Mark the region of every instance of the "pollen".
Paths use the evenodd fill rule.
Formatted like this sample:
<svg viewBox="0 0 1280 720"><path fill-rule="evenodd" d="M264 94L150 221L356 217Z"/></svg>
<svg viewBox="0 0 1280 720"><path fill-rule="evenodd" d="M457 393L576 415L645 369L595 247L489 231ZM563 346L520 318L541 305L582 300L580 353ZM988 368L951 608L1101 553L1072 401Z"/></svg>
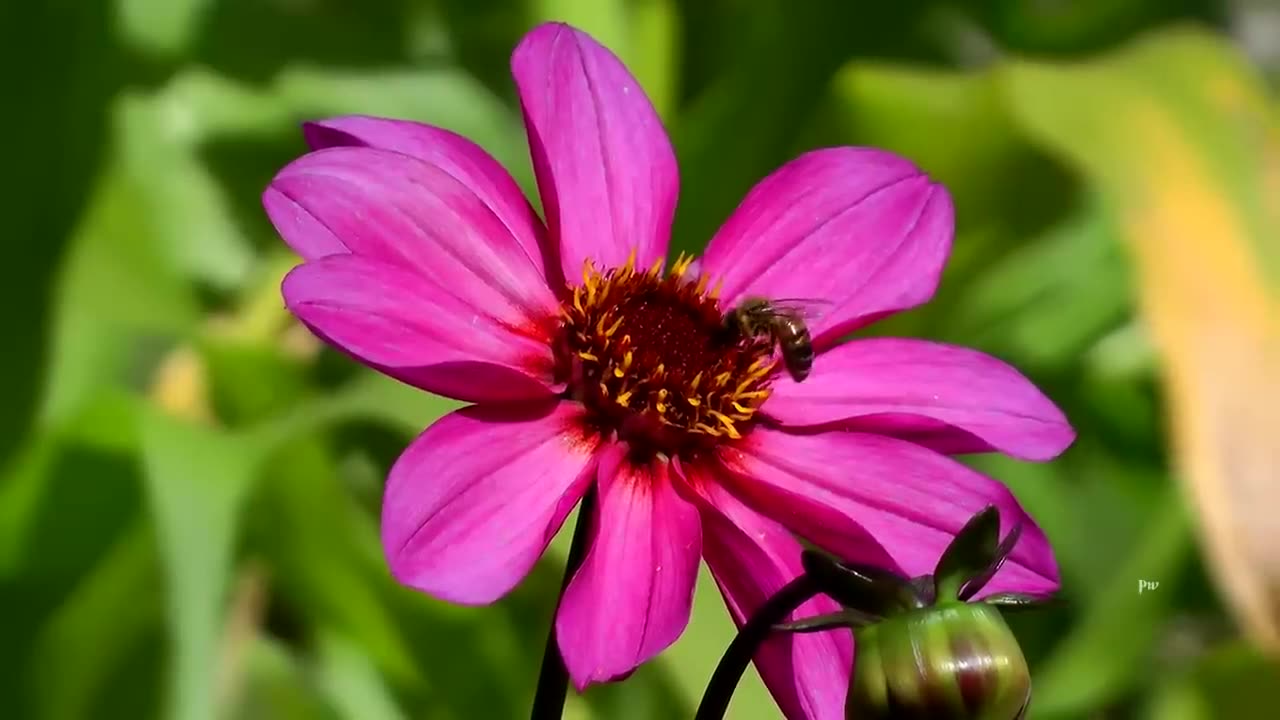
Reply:
<svg viewBox="0 0 1280 720"><path fill-rule="evenodd" d="M723 313L714 294L707 291L711 279L692 270L693 257L680 256L664 276L661 261L641 273L633 255L623 267L601 271L589 262L584 267L582 284L574 288L562 306L564 345L575 365L575 393L603 423L613 427L630 441L648 440L656 452L671 453L715 441L738 439L757 418L759 409L768 397L775 364L772 344L765 339L743 338L725 330Z"/></svg>

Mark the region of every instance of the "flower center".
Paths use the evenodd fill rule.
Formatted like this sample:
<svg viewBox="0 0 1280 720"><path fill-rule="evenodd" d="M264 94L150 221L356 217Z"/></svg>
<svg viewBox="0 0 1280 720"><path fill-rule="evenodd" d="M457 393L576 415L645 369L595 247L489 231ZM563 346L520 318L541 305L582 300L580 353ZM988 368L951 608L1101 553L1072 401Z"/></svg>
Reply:
<svg viewBox="0 0 1280 720"><path fill-rule="evenodd" d="M589 261L584 269L583 280L563 306L565 347L574 365L573 390L578 399L629 442L647 441L657 450L670 453L724 438L738 439L768 397L773 368L773 344L768 338L745 338L726 329L715 291L707 292L708 278L703 274L694 279L687 277L692 258L679 257L666 277L661 276L661 260L646 272L637 272L633 256L625 266L601 273Z"/></svg>

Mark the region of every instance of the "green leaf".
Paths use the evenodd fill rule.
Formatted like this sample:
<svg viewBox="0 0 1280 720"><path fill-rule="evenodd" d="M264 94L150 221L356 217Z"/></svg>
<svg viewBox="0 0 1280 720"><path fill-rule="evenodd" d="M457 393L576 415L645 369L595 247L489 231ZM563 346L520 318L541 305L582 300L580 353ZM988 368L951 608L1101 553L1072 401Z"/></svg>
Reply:
<svg viewBox="0 0 1280 720"><path fill-rule="evenodd" d="M248 720L337 720L342 716L332 708L299 658L284 644L268 635L258 635L252 638L246 660L245 685L234 707L226 716Z"/></svg>
<svg viewBox="0 0 1280 720"><path fill-rule="evenodd" d="M530 0L532 13L538 22L556 21L565 22L589 34L600 43L614 52L624 63L630 66L633 52L627 36L628 26L628 3L623 0Z"/></svg>
<svg viewBox="0 0 1280 720"><path fill-rule="evenodd" d="M123 503L112 508L98 507L91 517L101 520L111 516L113 509L122 515L128 514L133 499L118 492L122 485L132 485L132 476L118 483L103 459L134 455L137 447L136 417L137 401L133 396L108 388L84 403L76 415L68 418L60 428L40 433L18 453L0 476L0 567L0 578L19 575L23 565L42 563L46 568L65 546L76 545L72 540L88 539L89 546L94 546L93 529L83 525L84 518L77 514L78 504L65 502L72 493L82 502L94 498L97 491L112 494ZM65 475L75 476L80 467L71 457L88 457L84 464L98 471L91 486L76 486L84 479L72 476L70 485L62 485ZM42 544L50 537L62 539L57 549ZM78 533L65 535L67 527L76 527Z"/></svg>
<svg viewBox="0 0 1280 720"><path fill-rule="evenodd" d="M678 13L673 0L529 0L535 22L565 22L587 33L619 57L637 80L661 117L669 123L673 118L676 86Z"/></svg>
<svg viewBox="0 0 1280 720"><path fill-rule="evenodd" d="M1152 660L1156 643L1167 624L1184 564L1193 544L1189 522L1175 488L1168 487L1155 519L1145 527L1141 543L1122 559L1106 591L1098 593L1076 625L1036 673L1035 707L1038 717L1074 717L1114 700L1136 683ZM1157 583L1154 588L1139 585L1139 581Z"/></svg>
<svg viewBox="0 0 1280 720"><path fill-rule="evenodd" d="M526 190L532 189L532 173L523 129L515 115L494 95L465 73L450 69L363 71L346 71L297 68L282 73L276 81L275 91L294 112L308 119L347 114L363 114L420 121L449 129L464 135L484 148L506 167Z"/></svg>
<svg viewBox="0 0 1280 720"><path fill-rule="evenodd" d="M46 480L50 472L57 450L57 443L52 437L44 436L22 448L0 475L4 479L0 484L0 578L6 579L16 574L24 557L28 555L32 526L36 520L37 508L47 485Z"/></svg>
<svg viewBox="0 0 1280 720"><path fill-rule="evenodd" d="M1280 664L1264 656L1255 648L1241 641L1234 641L1213 649L1197 660L1192 667L1161 684L1154 694L1146 715L1153 720L1213 720L1217 718L1236 718L1259 717L1268 714L1280 704Z"/></svg>
<svg viewBox="0 0 1280 720"><path fill-rule="evenodd" d="M173 336L187 332L198 318L193 289L184 283L178 268L164 252L162 237L154 234L143 195L118 165L108 168L96 186L92 203L77 229L57 284L52 356L43 391L40 425L50 429L68 422L102 387L127 386L137 365L147 365L142 341L155 336Z"/></svg>
<svg viewBox="0 0 1280 720"><path fill-rule="evenodd" d="M370 420L387 426L409 436L415 436L424 430L430 423L462 405L456 401L426 393L372 371L362 371L349 383L334 393L302 403L271 420L260 424L253 431L261 436L262 442L270 444L281 443L313 432L332 423L353 420Z"/></svg>
<svg viewBox="0 0 1280 720"><path fill-rule="evenodd" d="M29 670L33 676L37 716L42 720L74 720L97 715L97 701L114 669L155 630L160 612L159 595L154 592L161 572L150 527L138 522L116 540L104 558L81 581L64 604L58 608L42 631L31 656Z"/></svg>
<svg viewBox="0 0 1280 720"><path fill-rule="evenodd" d="M305 364L301 360L287 355L278 347L265 344L260 340L240 338L233 336L204 337L201 342L201 356L207 365L212 382L212 402L217 416L237 427L264 422L293 407L307 394Z"/></svg>
<svg viewBox="0 0 1280 720"><path fill-rule="evenodd" d="M191 46L204 15L213 4L213 0L120 0L117 4L121 29L125 38L143 50L166 56L175 55Z"/></svg>
<svg viewBox="0 0 1280 720"><path fill-rule="evenodd" d="M123 99L117 118L124 169L141 193L148 217L163 248L172 253L171 261L190 275L223 289L236 288L250 271L253 257L247 236L237 223L225 192L198 154L201 122L181 95L166 91L149 95L129 94Z"/></svg>
<svg viewBox="0 0 1280 720"><path fill-rule="evenodd" d="M395 614L380 594L392 586L375 527L363 521L363 512L340 482L333 453L314 437L304 437L287 444L266 466L265 478L251 508L249 531L259 552L269 559L276 576L277 592L284 603L309 626L347 640L359 647L375 666L398 684L409 685L422 681Z"/></svg>
<svg viewBox="0 0 1280 720"><path fill-rule="evenodd" d="M681 162L681 185L693 191L682 194L670 251L699 251L752 186L807 145L796 141L810 125L813 113L826 97L832 77L853 51L901 53L902 36L924 3L851 3L835 0L800 2L769 0L753 3L684 3L683 22L690 38L705 33L706 41L685 43L687 69L680 91L691 98L681 110L679 127L674 128L675 143Z"/></svg>
<svg viewBox="0 0 1280 720"><path fill-rule="evenodd" d="M1149 527L1156 523L1170 481L1167 473L1141 463L1134 458L1118 456L1108 451L1093 434L1084 434L1069 451L1052 463L1029 463L994 454L966 458L967 463L1007 484L1050 540L1059 563L1065 592L1074 598L1088 602L1111 592L1124 569L1116 560L1116 548L1130 548L1140 544Z"/></svg>
<svg viewBox="0 0 1280 720"><path fill-rule="evenodd" d="M173 658L168 716L177 720L214 720L218 713L214 691L218 675L217 662L224 603L232 567L232 553L240 506L252 482L263 448L236 436L207 427L199 426L150 410L142 418L141 431L144 469L164 565Z"/></svg>
<svg viewBox="0 0 1280 720"><path fill-rule="evenodd" d="M338 635L323 634L319 643L320 664L319 683L333 706L338 709L339 714L349 720L402 720L407 717L399 708L394 697L367 657L355 643Z"/></svg>
<svg viewBox="0 0 1280 720"><path fill-rule="evenodd" d="M844 66L834 79L831 88L832 134L837 142L870 145L892 151L910 159L951 191L960 210L958 220L964 228L988 222L1002 222L1012 210L1007 202L1009 186L1015 182L1026 183L1026 174L1018 172L1028 163L1029 144L1018 134L1002 101L998 79L992 72L964 72L947 69L925 69L862 61Z"/></svg>
<svg viewBox="0 0 1280 720"><path fill-rule="evenodd" d="M197 142L206 142L217 137L255 135L268 136L285 131L296 131L291 112L283 97L276 93L232 80L206 68L195 66L182 68L153 100L169 114L181 118L186 137Z"/></svg>
<svg viewBox="0 0 1280 720"><path fill-rule="evenodd" d="M1261 79L1223 38L1192 29L1170 29L1150 34L1124 50L1080 64L1019 62L1009 65L1005 78L1009 102L1025 131L1075 167L1103 192L1135 261L1141 310L1161 359L1177 463L1197 510L1216 577L1238 618L1258 640L1280 649L1280 584L1272 513L1261 509L1280 505L1280 487L1274 482L1280 454L1273 432L1280 424L1280 267L1280 121Z"/></svg>
<svg viewBox="0 0 1280 720"><path fill-rule="evenodd" d="M676 119L679 84L681 15L675 0L633 0L627 4L629 9L628 34L630 53L628 67L648 96L666 125L671 128Z"/></svg>
<svg viewBox="0 0 1280 720"><path fill-rule="evenodd" d="M1080 361L1078 357L1123 320L1130 311L1129 271L1115 225L1107 216L1101 202L1093 200L1025 246L1018 247L983 271L957 297L957 305L948 313L947 337L960 339L1023 365L1060 371Z"/></svg>
<svg viewBox="0 0 1280 720"><path fill-rule="evenodd" d="M963 4L971 6L983 21L985 29L1006 49L1031 53L1081 53L1106 47L1122 40L1140 30L1175 18L1188 16L1205 19L1201 4L1186 0L1173 0L1154 2L1150 0L1075 0L1070 2L1029 3L1018 0L968 0Z"/></svg>

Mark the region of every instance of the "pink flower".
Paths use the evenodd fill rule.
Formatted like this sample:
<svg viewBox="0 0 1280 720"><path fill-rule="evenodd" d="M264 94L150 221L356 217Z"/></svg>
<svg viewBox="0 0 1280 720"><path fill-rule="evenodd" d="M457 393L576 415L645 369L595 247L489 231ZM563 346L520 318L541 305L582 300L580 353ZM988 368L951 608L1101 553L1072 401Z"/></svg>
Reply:
<svg viewBox="0 0 1280 720"><path fill-rule="evenodd" d="M589 486L598 490L588 554L567 589L556 620L559 645L577 687L624 676L675 641L687 623L699 558L705 558L737 621L799 573L800 535L842 556L912 575L927 573L956 530L988 503L1027 530L987 592L1049 592L1059 583L1050 545L1006 488L944 454L995 450L1032 461L1053 458L1073 441L1073 432L1058 409L1010 366L972 350L907 339L872 339L836 344L848 331L931 298L953 239L953 207L947 192L899 156L868 148L834 148L807 153L760 182L714 237L696 267L684 258L662 273L679 184L670 141L643 91L616 57L578 30L552 23L531 31L511 58L546 218L545 227L506 171L479 147L450 131L410 122L351 115L305 126L310 152L280 171L264 194L265 208L282 237L305 259L282 284L287 307L321 338L365 364L427 391L474 403L435 422L412 443L389 472L383 507L382 538L391 570L399 582L463 605L491 603L520 583ZM756 660L765 681L788 717L841 717L853 647L843 632L772 639ZM818 353L810 379L797 384L775 365L772 342L734 338L721 329L723 310L750 296L821 298L831 303L810 327ZM831 611L831 604L814 600L800 615Z"/></svg>

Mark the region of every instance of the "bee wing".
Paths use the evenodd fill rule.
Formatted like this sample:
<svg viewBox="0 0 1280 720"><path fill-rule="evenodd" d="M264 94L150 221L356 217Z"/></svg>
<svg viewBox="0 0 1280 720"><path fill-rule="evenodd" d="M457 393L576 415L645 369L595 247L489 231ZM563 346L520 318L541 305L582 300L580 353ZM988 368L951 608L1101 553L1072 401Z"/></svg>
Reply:
<svg viewBox="0 0 1280 720"><path fill-rule="evenodd" d="M834 307L834 302L827 300L815 298L777 298L769 301L777 312L782 312L800 317L802 319L812 321L820 318Z"/></svg>

